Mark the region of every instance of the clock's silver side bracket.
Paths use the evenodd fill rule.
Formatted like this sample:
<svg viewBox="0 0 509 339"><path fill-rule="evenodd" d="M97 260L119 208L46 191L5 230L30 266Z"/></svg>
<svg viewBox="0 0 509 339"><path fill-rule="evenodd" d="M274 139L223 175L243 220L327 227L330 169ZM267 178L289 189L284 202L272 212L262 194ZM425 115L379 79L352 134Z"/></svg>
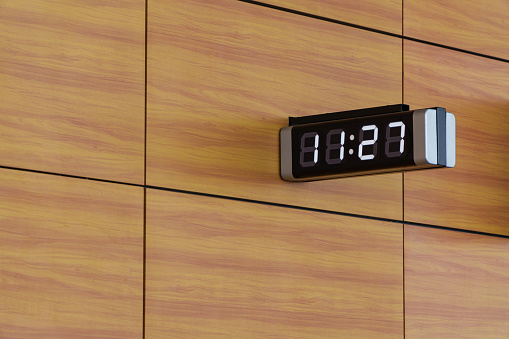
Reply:
<svg viewBox="0 0 509 339"><path fill-rule="evenodd" d="M443 108L431 108L427 109L422 109L414 111L413 119L414 141L414 161L416 165L427 167L441 166L454 167L456 155L455 144L455 118L453 114L445 111Z"/></svg>
<svg viewBox="0 0 509 339"><path fill-rule="evenodd" d="M291 135L291 131L293 127L285 127L280 130L280 175L283 180L292 181L296 181L293 175L292 166L292 150Z"/></svg>
<svg viewBox="0 0 509 339"><path fill-rule="evenodd" d="M454 114L447 112L446 115L446 150L447 154L446 165L448 167L454 167L456 162L456 122Z"/></svg>

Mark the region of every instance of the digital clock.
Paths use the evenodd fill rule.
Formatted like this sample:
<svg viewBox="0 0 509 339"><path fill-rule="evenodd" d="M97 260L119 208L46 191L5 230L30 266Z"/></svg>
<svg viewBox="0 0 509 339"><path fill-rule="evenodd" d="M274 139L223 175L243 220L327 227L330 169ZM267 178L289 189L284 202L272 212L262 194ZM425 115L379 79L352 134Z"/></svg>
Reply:
<svg viewBox="0 0 509 339"><path fill-rule="evenodd" d="M455 167L455 116L441 107L399 112L386 112L393 110L395 106L385 106L379 108L298 118L293 118L293 125L280 129L280 154L281 176L284 181L311 181L342 177L439 167Z"/></svg>

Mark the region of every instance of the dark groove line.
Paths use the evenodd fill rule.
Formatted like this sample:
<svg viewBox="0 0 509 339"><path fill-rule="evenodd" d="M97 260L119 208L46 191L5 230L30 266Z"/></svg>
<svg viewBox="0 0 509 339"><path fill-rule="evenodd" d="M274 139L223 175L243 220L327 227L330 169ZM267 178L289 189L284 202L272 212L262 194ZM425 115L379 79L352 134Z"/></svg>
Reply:
<svg viewBox="0 0 509 339"><path fill-rule="evenodd" d="M480 57L493 60L509 63L509 59L502 58L489 55L476 52L459 48L441 44L427 41L415 38L404 36L401 37L405 40L406 40L420 43L449 50L460 52L462 53Z"/></svg>
<svg viewBox="0 0 509 339"><path fill-rule="evenodd" d="M144 108L145 118L144 122L145 124L144 133L144 184L146 184L147 160L147 135L148 111L147 106L148 108L148 0L146 0L145 3L145 61L144 59L145 64L144 73L145 71L144 78Z"/></svg>
<svg viewBox="0 0 509 339"><path fill-rule="evenodd" d="M406 288L405 283L405 225L402 225L402 292L402 312L403 334L403 339L407 338L406 337L406 320L405 297ZM402 103L404 103L405 96L404 93L404 83L405 79L404 72L404 68L405 64L404 59L404 46L405 42L403 38L401 41L401 58L402 66L401 70L402 88L401 86L402 94ZM402 172L402 220L405 221L405 172ZM401 32L404 37L404 0L402 0L401 7L402 18L401 23Z"/></svg>
<svg viewBox="0 0 509 339"><path fill-rule="evenodd" d="M143 193L144 197L143 202L143 264L142 268L143 272L142 279L143 290L142 313L142 339L145 339L146 335L146 268L147 258L146 254L147 244L146 245L147 237L146 238L147 231L147 191L146 187L147 179L147 139L148 111L147 106L148 108L148 0L145 0L145 48L144 89L144 111L145 115L144 138L144 178Z"/></svg>
<svg viewBox="0 0 509 339"><path fill-rule="evenodd" d="M265 201L231 196L227 196L209 193L200 192L178 189L147 185L147 188L157 190L199 196L242 202L277 207L297 210L344 216L387 222L403 224L404 221L385 218L363 215L351 213L334 211L330 210L308 207Z"/></svg>
<svg viewBox="0 0 509 339"><path fill-rule="evenodd" d="M277 10L302 16L319 20L333 23L362 30L367 31L411 41L458 52L503 62L509 63L509 59L502 58L455 47L432 42L416 38L410 37L395 33L393 33L365 26L317 15L304 12L283 7L252 0L236 0L238 1L252 4Z"/></svg>
<svg viewBox="0 0 509 339"><path fill-rule="evenodd" d="M265 201L229 196L200 192L171 188L156 186L130 183L94 178L72 175L49 172L4 166L0 166L0 169L4 169L11 170L49 175L70 178L122 185L177 193L215 198L227 200L243 202L291 209L343 216L356 218L394 223L405 225L433 228L473 234L503 238L509 239L509 235L503 235L485 232L461 229L450 227L416 222L393 219L343 212L308 207Z"/></svg>
<svg viewBox="0 0 509 339"><path fill-rule="evenodd" d="M81 176L66 174L59 173L46 171L37 170L22 168L6 166L0 166L0 169L4 169L11 170L26 172L56 176L78 179L87 180L97 182L109 183L114 184L144 188L146 186L142 184L137 184L112 180Z"/></svg>
<svg viewBox="0 0 509 339"><path fill-rule="evenodd" d="M477 235L493 237L509 239L509 235L504 235L486 232L478 231L463 229L456 228L444 226L435 225L422 223L407 221L394 221L400 223L404 225L420 227L430 228L448 231L452 231L456 232L472 234Z"/></svg>
<svg viewBox="0 0 509 339"><path fill-rule="evenodd" d="M142 309L143 314L142 317L142 338L145 339L146 317L146 267L147 257L146 253L147 245L147 236L146 238L147 230L146 224L147 218L147 188L144 188L143 214L143 265L142 269L143 273L143 291L142 296L143 294Z"/></svg>
<svg viewBox="0 0 509 339"><path fill-rule="evenodd" d="M485 232L461 229L450 227L400 220L377 217L344 212L335 211L315 208L292 205L280 203L257 200L237 197L219 195L215 194L178 189L147 185L145 188L163 191L214 198L249 203L278 207L297 210L336 215L356 218L370 220L380 221L405 225L432 228L479 235L496 237L509 239L509 235L503 235Z"/></svg>
<svg viewBox="0 0 509 339"><path fill-rule="evenodd" d="M348 22L308 13L279 6L274 5L252 0L238 0L238 1L252 4L273 9L302 16L319 20L329 22L359 29L376 33L390 36L400 38L402 38L402 35L381 30Z"/></svg>
<svg viewBox="0 0 509 339"><path fill-rule="evenodd" d="M405 277L406 277L405 270L405 227L403 224L402 229L402 294L403 306L402 304L403 310L403 338L405 339L406 337L406 297L405 299L406 294L406 290Z"/></svg>

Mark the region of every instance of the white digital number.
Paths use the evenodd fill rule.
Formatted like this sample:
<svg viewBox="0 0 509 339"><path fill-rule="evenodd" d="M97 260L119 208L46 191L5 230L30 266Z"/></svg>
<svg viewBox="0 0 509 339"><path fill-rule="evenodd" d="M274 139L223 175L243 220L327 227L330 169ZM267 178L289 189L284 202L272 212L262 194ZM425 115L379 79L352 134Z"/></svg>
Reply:
<svg viewBox="0 0 509 339"><path fill-rule="evenodd" d="M386 135L385 154L389 157L397 157L402 155L404 151L405 143L404 136L405 138L405 125L401 120L396 122L391 122L387 127L386 131ZM391 129L400 127L400 134L396 136L391 136ZM390 144L394 143L399 143L399 150L395 151L390 151Z"/></svg>
<svg viewBox="0 0 509 339"><path fill-rule="evenodd" d="M360 160L370 160L374 159L377 154L377 147L378 133L378 129L376 125L366 125L362 127L362 128L359 134L359 138L360 144L359 143L358 154ZM366 131L373 131L374 134L372 139L365 140L364 135ZM364 146L370 146L372 145L372 153L364 154Z"/></svg>
<svg viewBox="0 0 509 339"><path fill-rule="evenodd" d="M319 135L315 132L309 132L303 134L301 138L300 166L305 167L310 167L315 165L318 161L318 157ZM305 158L307 153L313 153L312 160L306 160ZM313 144L310 146L306 146L306 139L313 139Z"/></svg>
<svg viewBox="0 0 509 339"><path fill-rule="evenodd" d="M335 129L328 132L326 140L326 147L327 145L325 159L328 164L339 164L344 158L345 132L341 129ZM339 142L332 142L333 137L337 135ZM331 153L334 155L336 156L332 156Z"/></svg>

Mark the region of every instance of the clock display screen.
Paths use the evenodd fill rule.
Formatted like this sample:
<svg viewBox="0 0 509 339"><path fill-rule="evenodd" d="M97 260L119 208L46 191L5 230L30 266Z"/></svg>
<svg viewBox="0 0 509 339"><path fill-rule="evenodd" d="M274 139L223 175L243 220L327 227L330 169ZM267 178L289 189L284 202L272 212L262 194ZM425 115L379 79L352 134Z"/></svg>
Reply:
<svg viewBox="0 0 509 339"><path fill-rule="evenodd" d="M413 111L406 112L356 118L293 126L291 133L292 157L292 170L294 178L304 178L334 175L339 173L346 174L352 172L372 171L381 172L385 169L389 170L396 167L415 166L413 150Z"/></svg>

